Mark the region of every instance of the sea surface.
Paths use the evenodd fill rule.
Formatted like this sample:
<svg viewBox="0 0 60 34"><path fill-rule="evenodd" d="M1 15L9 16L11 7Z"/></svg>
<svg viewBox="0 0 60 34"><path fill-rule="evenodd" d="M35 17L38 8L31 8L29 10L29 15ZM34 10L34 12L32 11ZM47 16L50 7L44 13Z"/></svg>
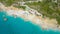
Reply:
<svg viewBox="0 0 60 34"><path fill-rule="evenodd" d="M33 25L31 21L26 21L22 18L20 17L14 18L14 16L9 16L6 12L2 11L0 11L0 34L60 34L60 32L59 31L47 30L49 31L45 30L42 30L40 26L34 24ZM5 20L4 21L4 19L5 19Z"/></svg>

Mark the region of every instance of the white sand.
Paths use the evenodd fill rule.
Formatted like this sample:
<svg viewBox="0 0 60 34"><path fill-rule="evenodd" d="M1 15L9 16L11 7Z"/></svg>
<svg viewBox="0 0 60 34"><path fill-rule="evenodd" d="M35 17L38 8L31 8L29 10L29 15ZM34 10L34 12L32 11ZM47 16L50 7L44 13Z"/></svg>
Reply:
<svg viewBox="0 0 60 34"><path fill-rule="evenodd" d="M16 16L24 18L25 19L29 20L33 22L33 24L36 24L40 26L44 29L51 29L56 30L57 28L56 23L57 25L57 23L56 19L52 19L46 18L45 19L41 17L43 16L37 16L33 14L30 14L29 11L26 11L19 9L12 7L14 6L10 7L0 6L0 8L5 9L8 15L12 15L10 16L17 15L14 17L16 18ZM33 13L32 10L31 13ZM38 11L37 14L39 14ZM5 18L4 20L6 20ZM59 28L58 27L58 29L59 29Z"/></svg>

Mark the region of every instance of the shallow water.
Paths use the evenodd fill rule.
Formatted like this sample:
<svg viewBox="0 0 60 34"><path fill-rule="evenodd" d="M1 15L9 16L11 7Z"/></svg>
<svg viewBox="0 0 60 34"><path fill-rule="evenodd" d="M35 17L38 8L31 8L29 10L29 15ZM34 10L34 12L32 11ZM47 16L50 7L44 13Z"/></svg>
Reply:
<svg viewBox="0 0 60 34"><path fill-rule="evenodd" d="M2 12L4 11L0 12L0 34L60 34L60 32L58 31L48 30L50 31L44 30L42 30L41 27L40 27L36 25L32 24L33 23L29 21L25 21L23 18L19 17L15 18L13 16L9 16L5 13L7 12ZM6 18L6 21L4 21L4 18Z"/></svg>

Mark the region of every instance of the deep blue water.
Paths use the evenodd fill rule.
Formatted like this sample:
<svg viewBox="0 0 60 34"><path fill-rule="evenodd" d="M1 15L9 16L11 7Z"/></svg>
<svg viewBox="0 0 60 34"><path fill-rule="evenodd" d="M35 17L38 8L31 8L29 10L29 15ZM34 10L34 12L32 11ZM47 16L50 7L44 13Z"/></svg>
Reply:
<svg viewBox="0 0 60 34"><path fill-rule="evenodd" d="M32 24L32 22L28 21L26 21L20 17L14 18L13 16L9 16L5 13L7 12L2 12L4 11L0 12L0 34L60 34L60 32L58 31L48 30L50 31L45 30L41 30L41 27L40 27L36 25ZM7 21L4 21L4 18L7 18ZM5 17L2 16L5 15Z"/></svg>

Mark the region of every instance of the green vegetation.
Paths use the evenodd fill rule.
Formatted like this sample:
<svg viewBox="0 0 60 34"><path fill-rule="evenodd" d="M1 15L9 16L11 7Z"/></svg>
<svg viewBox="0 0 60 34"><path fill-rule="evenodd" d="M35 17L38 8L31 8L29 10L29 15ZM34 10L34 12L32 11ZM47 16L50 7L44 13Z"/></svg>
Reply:
<svg viewBox="0 0 60 34"><path fill-rule="evenodd" d="M14 0L0 0L0 2L7 6L13 5L12 4Z"/></svg>
<svg viewBox="0 0 60 34"><path fill-rule="evenodd" d="M21 2L25 1L23 2L28 1L37 1L35 0L0 0L0 2L1 2L7 6L9 6L15 3L20 2Z"/></svg>
<svg viewBox="0 0 60 34"><path fill-rule="evenodd" d="M0 0L0 2L7 6L9 6L20 1L23 1L21 0Z"/></svg>
<svg viewBox="0 0 60 34"><path fill-rule="evenodd" d="M12 4L16 4L16 3L18 4L13 6L15 7L25 9L27 7L23 6L21 6L17 3L20 1L23 1L21 0L0 0L0 2L7 6L11 6Z"/></svg>
<svg viewBox="0 0 60 34"><path fill-rule="evenodd" d="M57 1L55 2L51 0L43 0L42 2L38 1L38 2L27 3L25 4L32 8L37 10L37 11L41 13L45 16L46 16L50 18L56 18L56 21L57 19L59 26L60 24L60 7L59 9L60 6L58 6L59 1L58 3Z"/></svg>
<svg viewBox="0 0 60 34"><path fill-rule="evenodd" d="M26 6L27 5L32 8L37 10L38 12L43 14L43 16L46 16L52 18L56 18L56 21L57 19L59 26L60 24L60 5L59 7L60 0L57 0L55 3L55 0L42 0L42 2L38 1L39 2L34 2L28 3L30 2L26 2ZM1 1L4 5L8 6L12 6L11 5L21 1L29 1L27 0L0 0L0 3ZM24 8L27 8L25 6L21 6L17 4L17 5L14 6L20 8L26 9ZM36 1L34 0L28 0L31 1Z"/></svg>
<svg viewBox="0 0 60 34"><path fill-rule="evenodd" d="M15 6L13 7L24 9L25 11L26 6Z"/></svg>

